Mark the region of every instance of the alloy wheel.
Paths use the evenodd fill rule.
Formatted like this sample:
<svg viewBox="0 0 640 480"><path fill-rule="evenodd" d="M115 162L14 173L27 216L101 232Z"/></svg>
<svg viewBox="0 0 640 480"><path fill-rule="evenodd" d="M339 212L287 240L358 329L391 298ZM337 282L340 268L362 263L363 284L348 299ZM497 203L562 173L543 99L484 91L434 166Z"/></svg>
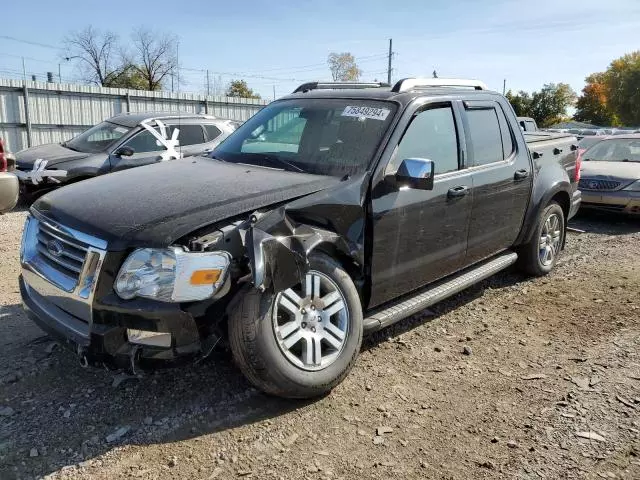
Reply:
<svg viewBox="0 0 640 480"><path fill-rule="evenodd" d="M312 371L322 370L332 364L339 356L343 349L349 334L349 315L346 300L336 283L328 276L318 271L311 270L307 273L304 283L298 287L285 290L275 297L273 312L273 329L279 347L289 361L303 370Z"/></svg>

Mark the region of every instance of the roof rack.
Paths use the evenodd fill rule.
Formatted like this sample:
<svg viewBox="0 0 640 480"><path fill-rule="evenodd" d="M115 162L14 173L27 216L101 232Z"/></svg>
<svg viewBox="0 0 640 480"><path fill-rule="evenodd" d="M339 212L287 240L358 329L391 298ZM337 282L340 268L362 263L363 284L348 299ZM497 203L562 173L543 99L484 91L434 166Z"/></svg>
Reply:
<svg viewBox="0 0 640 480"><path fill-rule="evenodd" d="M486 90L488 89L485 83L477 80L465 79L428 78L407 78L398 81L391 89L392 92L400 93L416 89L427 87L458 87L473 88L476 90Z"/></svg>
<svg viewBox="0 0 640 480"><path fill-rule="evenodd" d="M293 93L304 93L312 90L331 89L357 89L390 87L389 83L379 82L322 82L316 81L314 82L308 82L301 85L295 89Z"/></svg>

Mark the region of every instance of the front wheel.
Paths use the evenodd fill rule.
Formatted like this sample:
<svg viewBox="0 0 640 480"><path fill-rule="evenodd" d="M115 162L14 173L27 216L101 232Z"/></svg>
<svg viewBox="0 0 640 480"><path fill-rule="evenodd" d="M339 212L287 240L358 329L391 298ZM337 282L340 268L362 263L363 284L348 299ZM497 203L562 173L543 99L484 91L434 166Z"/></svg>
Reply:
<svg viewBox="0 0 640 480"><path fill-rule="evenodd" d="M299 285L280 292L260 292L253 288L244 290L229 317L229 335L232 352L238 366L251 383L261 390L274 395L291 398L307 398L319 396L328 392L342 381L353 367L361 346L363 331L363 315L358 292L351 279L338 262L325 254L315 254L310 257L310 268L303 282Z"/></svg>
<svg viewBox="0 0 640 480"><path fill-rule="evenodd" d="M553 202L546 207L542 212L539 218L537 227L530 241L521 247L519 252L520 256L519 261L521 269L527 273L536 276L540 276L545 275L551 271L557 262L560 253L564 243L565 230L565 223L564 212L558 203Z"/></svg>

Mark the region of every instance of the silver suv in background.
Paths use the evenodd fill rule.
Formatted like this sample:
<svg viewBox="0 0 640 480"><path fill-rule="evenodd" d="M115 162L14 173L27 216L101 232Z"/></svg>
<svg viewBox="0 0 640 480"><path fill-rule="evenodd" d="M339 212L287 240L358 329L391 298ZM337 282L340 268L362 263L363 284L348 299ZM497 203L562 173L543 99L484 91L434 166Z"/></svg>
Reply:
<svg viewBox="0 0 640 480"><path fill-rule="evenodd" d="M104 174L159 162L208 153L237 128L238 122L206 115L178 113L155 113L121 114L110 118L63 143L42 145L26 149L16 153L16 174L20 180L21 192L28 202L57 187Z"/></svg>

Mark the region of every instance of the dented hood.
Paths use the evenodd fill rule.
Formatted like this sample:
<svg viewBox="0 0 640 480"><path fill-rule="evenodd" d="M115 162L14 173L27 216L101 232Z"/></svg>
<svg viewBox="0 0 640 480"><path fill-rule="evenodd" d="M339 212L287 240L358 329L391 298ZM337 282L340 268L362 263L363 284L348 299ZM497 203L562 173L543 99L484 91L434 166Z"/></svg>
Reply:
<svg viewBox="0 0 640 480"><path fill-rule="evenodd" d="M225 163L205 158L193 157L180 160L165 162L115 173L73 184L45 195L33 207L54 221L107 241L109 250L121 250L134 247L164 247L196 229L242 214L319 191L339 183L338 178L291 172L238 164Z"/></svg>

